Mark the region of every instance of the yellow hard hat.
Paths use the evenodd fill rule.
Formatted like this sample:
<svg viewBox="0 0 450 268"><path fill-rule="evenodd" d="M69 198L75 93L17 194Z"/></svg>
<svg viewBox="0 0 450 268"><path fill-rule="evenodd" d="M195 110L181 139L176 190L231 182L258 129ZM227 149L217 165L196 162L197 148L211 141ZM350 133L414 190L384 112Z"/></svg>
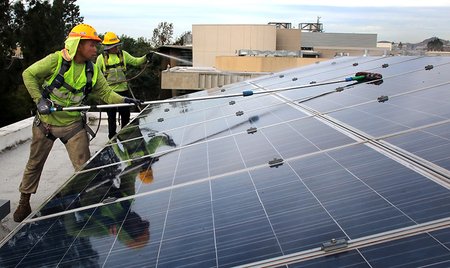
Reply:
<svg viewBox="0 0 450 268"><path fill-rule="evenodd" d="M115 33L111 32L106 32L104 37L103 40L102 44L105 45L104 49L107 50L108 50L117 46L121 45L120 40Z"/></svg>
<svg viewBox="0 0 450 268"><path fill-rule="evenodd" d="M152 182L153 180L153 173L151 168L144 170L142 170L139 174L139 178L144 184L148 184Z"/></svg>
<svg viewBox="0 0 450 268"><path fill-rule="evenodd" d="M120 40L115 33L111 32L106 32L103 40L102 44L107 45L111 45L116 44L120 42Z"/></svg>
<svg viewBox="0 0 450 268"><path fill-rule="evenodd" d="M101 42L101 40L98 36L96 30L91 26L87 24L79 24L73 28L69 34L68 38L73 37L81 37L81 39L89 39Z"/></svg>

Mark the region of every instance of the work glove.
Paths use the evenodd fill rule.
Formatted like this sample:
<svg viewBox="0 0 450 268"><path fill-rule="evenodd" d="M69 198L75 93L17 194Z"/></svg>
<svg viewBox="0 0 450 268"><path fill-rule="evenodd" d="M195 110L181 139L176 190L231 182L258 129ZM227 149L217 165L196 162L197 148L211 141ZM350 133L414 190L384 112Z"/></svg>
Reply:
<svg viewBox="0 0 450 268"><path fill-rule="evenodd" d="M150 52L146 54L147 61L150 61L148 62L152 61L152 57L153 59L154 52Z"/></svg>
<svg viewBox="0 0 450 268"><path fill-rule="evenodd" d="M127 97L124 98L124 103L131 103L137 106L141 105L142 103L142 101L141 100Z"/></svg>
<svg viewBox="0 0 450 268"><path fill-rule="evenodd" d="M53 103L48 99L46 98L41 98L37 104L37 109L40 114L50 114L51 112L50 108L51 108Z"/></svg>

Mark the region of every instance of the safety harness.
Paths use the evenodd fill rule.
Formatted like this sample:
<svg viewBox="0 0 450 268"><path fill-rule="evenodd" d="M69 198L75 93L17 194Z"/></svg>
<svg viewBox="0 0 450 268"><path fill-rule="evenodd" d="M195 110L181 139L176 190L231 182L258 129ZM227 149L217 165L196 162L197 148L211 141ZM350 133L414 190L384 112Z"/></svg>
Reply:
<svg viewBox="0 0 450 268"><path fill-rule="evenodd" d="M77 90L75 89L64 81L64 75L69 69L71 65L71 62L66 60L63 57L61 66L54 80L47 86L45 86L42 95L45 98L50 99L50 95L55 89L59 89L63 86L68 90L75 94ZM64 136L59 138L65 145L70 138L71 138L84 128L94 139L96 135L92 129L87 125L86 115L85 111L81 113L82 120L81 124L68 133ZM87 99L87 97L92 90L92 81L94 70L94 64L90 61L86 61L85 73L86 75L86 84L82 89L83 93L83 97L82 102L83 104ZM57 138L51 133L49 125L44 123L40 121L39 115L36 115L34 122L35 126L39 128L45 135L45 136L53 141L55 141Z"/></svg>
<svg viewBox="0 0 450 268"><path fill-rule="evenodd" d="M67 72L71 65L71 62L66 60L63 57L61 66L58 73L53 81L49 85L45 87L42 94L44 98L50 98L50 94L53 90L61 88L63 86L70 91L75 94L77 90L75 89L64 81L64 74ZM82 89L84 97L82 98L84 102L87 98L88 94L92 91L92 79L94 71L94 64L90 61L86 61L86 66L85 70L86 76L86 85Z"/></svg>
<svg viewBox="0 0 450 268"><path fill-rule="evenodd" d="M105 72L106 72L110 69L116 68L119 67L123 67L124 71L126 70L126 66L123 56L122 50L119 49L117 55L119 58L119 63L114 64L110 65L108 63L109 53L106 51L103 52L104 64Z"/></svg>

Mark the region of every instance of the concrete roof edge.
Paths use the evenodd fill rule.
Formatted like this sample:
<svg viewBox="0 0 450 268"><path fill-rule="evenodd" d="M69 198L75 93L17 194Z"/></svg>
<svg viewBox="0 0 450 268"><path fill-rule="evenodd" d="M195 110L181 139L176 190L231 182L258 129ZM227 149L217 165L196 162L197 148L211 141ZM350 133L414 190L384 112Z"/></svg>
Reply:
<svg viewBox="0 0 450 268"><path fill-rule="evenodd" d="M31 138L31 128L34 117L28 118L9 125L0 128L0 152L4 151L28 140Z"/></svg>

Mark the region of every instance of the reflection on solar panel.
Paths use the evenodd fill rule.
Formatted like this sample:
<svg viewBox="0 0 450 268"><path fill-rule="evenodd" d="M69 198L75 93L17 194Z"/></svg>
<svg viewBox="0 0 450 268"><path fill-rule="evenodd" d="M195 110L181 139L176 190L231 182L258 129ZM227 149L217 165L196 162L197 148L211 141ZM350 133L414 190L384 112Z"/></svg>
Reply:
<svg viewBox="0 0 450 268"><path fill-rule="evenodd" d="M68 181L66 185L13 235L0 247L0 266L27 266L136 267L219 267L242 266L331 267L450 266L450 77L450 57L345 57L190 95L205 96L238 93L248 89L258 92L309 84L304 88L246 97L234 97L150 105ZM383 81L364 83L320 84L354 75L358 71L375 72L383 75Z"/></svg>

